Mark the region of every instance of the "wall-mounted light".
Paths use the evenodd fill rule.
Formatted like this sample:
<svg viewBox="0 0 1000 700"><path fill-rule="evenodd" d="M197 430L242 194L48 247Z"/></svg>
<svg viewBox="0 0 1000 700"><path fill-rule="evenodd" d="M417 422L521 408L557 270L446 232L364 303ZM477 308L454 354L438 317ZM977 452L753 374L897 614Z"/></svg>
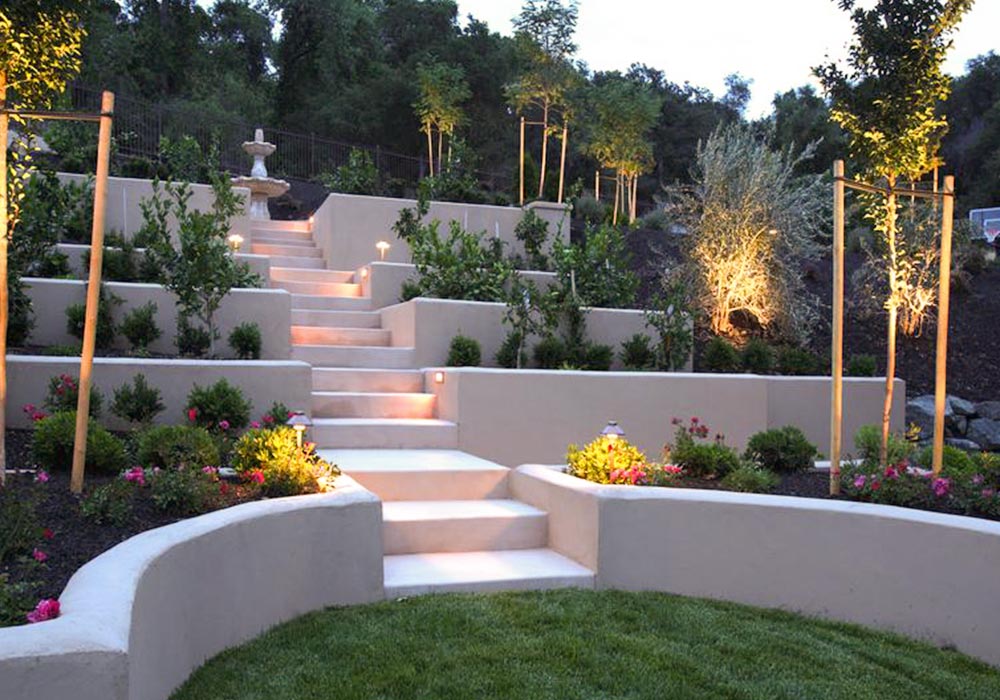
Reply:
<svg viewBox="0 0 1000 700"><path fill-rule="evenodd" d="M434 375L434 379L435 383L440 384L444 383L445 375L443 371L436 371Z"/></svg>
<svg viewBox="0 0 1000 700"><path fill-rule="evenodd" d="M244 241L244 238L240 235L236 233L231 233L227 238L227 244L233 253L237 253L239 252Z"/></svg>
<svg viewBox="0 0 1000 700"><path fill-rule="evenodd" d="M376 243L376 247L379 252L381 261L384 261L387 253L391 247L389 242L381 240Z"/></svg>
<svg viewBox="0 0 1000 700"><path fill-rule="evenodd" d="M360 270L360 275L362 279L363 280L367 279L369 275L369 270L366 266Z"/></svg>
<svg viewBox="0 0 1000 700"><path fill-rule="evenodd" d="M314 221L314 216L310 216L308 220L309 225L310 227L313 225Z"/></svg>
<svg viewBox="0 0 1000 700"><path fill-rule="evenodd" d="M295 411L286 423L296 431L297 446L301 449L303 442L303 436L308 427L312 426L312 421L308 418L303 411Z"/></svg>

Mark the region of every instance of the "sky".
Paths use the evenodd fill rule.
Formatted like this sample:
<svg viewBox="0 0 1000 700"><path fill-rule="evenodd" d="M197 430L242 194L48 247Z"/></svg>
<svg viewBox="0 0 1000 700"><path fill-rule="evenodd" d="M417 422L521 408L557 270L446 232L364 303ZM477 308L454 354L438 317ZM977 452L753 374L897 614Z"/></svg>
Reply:
<svg viewBox="0 0 1000 700"><path fill-rule="evenodd" d="M830 0L579 0L579 17L576 38L578 58L586 62L592 70L626 70L631 63L642 63L663 70L668 80L705 87L718 96L725 94L724 77L736 72L751 80L752 97L746 116L754 118L770 114L773 95L809 83L819 86L811 75L811 68L824 62L825 58L844 59L852 34L848 15ZM991 50L1000 52L1000 0L978 0L954 33L954 46L944 67L952 75L964 73L966 61ZM519 13L523 0L457 0L463 24L469 13L502 34L511 34L511 19Z"/></svg>

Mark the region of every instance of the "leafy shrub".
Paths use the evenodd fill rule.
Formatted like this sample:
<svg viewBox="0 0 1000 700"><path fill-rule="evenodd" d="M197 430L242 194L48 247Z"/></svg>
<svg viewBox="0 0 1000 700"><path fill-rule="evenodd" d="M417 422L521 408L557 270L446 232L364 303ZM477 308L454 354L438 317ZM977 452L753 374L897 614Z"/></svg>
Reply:
<svg viewBox="0 0 1000 700"><path fill-rule="evenodd" d="M0 488L0 565L13 556L31 552L42 531L37 518L36 505L34 494L27 498L9 488ZM8 479L15 478L11 474Z"/></svg>
<svg viewBox="0 0 1000 700"><path fill-rule="evenodd" d="M124 384L114 391L114 398L111 409L116 416L130 423L140 425L148 425L165 408L162 402L161 392L148 384L144 375L140 373L134 376L132 383Z"/></svg>
<svg viewBox="0 0 1000 700"><path fill-rule="evenodd" d="M48 346L40 350L40 354L44 356L63 356L78 357L81 355L82 349L79 345L70 345L58 344L54 345Z"/></svg>
<svg viewBox="0 0 1000 700"><path fill-rule="evenodd" d="M813 459L817 452L816 446L810 443L802 431L793 425L759 432L749 438L745 454L746 459L751 460L768 470L775 472L787 472L804 471L814 467Z"/></svg>
<svg viewBox="0 0 1000 700"><path fill-rule="evenodd" d="M877 367L876 359L871 355L863 354L861 355L854 355L849 358L845 368L845 373L847 376L860 377L876 377Z"/></svg>
<svg viewBox="0 0 1000 700"><path fill-rule="evenodd" d="M573 215L587 224L593 225L601 223L607 218L609 207L605 204L590 196L581 196L576 199L573 206Z"/></svg>
<svg viewBox="0 0 1000 700"><path fill-rule="evenodd" d="M945 445L943 450L942 473L946 476L954 476L971 475L982 471L979 462L963 450L950 445ZM933 465L933 446L927 446L914 454L912 459L913 463L925 469L931 469Z"/></svg>
<svg viewBox="0 0 1000 700"><path fill-rule="evenodd" d="M605 484L617 482L625 471L646 465L647 459L643 453L624 439L619 438L612 443L608 437L602 435L580 449L576 444L569 445L566 458L570 474L593 482Z"/></svg>
<svg viewBox="0 0 1000 700"><path fill-rule="evenodd" d="M778 352L777 367L779 374L790 376L804 376L820 374L819 360L817 356L805 349L791 346L785 346Z"/></svg>
<svg viewBox="0 0 1000 700"><path fill-rule="evenodd" d="M538 367L544 369L557 369L562 365L566 357L566 348L562 340L555 336L549 335L536 344L533 352L534 360Z"/></svg>
<svg viewBox="0 0 1000 700"><path fill-rule="evenodd" d="M251 404L245 397L241 389L231 385L224 377L209 387L194 386L188 396L185 410L189 421L214 433L237 433L246 427L250 419Z"/></svg>
<svg viewBox="0 0 1000 700"><path fill-rule="evenodd" d="M771 491L777 486L779 479L774 473L752 462L744 462L724 477L720 482L725 488L733 491L751 493L767 493Z"/></svg>
<svg viewBox="0 0 1000 700"><path fill-rule="evenodd" d="M881 426L867 425L861 427L857 432L854 438L855 447L858 451L858 457L868 466L878 464L881 444ZM902 436L890 434L888 443L887 458L888 465L896 465L906 460L913 454L914 446Z"/></svg>
<svg viewBox="0 0 1000 700"><path fill-rule="evenodd" d="M518 355L520 347L520 366L525 367L528 359L527 353L521 346L521 335L515 331L511 331L505 336L504 340L495 357L497 364L501 367L510 369L518 367Z"/></svg>
<svg viewBox="0 0 1000 700"><path fill-rule="evenodd" d="M613 362L614 350L611 346L597 343L585 343L582 368L591 371L609 371Z"/></svg>
<svg viewBox="0 0 1000 700"><path fill-rule="evenodd" d="M95 348L100 349L109 349L113 344L118 331L113 319L113 307L122 304L122 299L112 294L107 294L102 286L99 298L96 330L95 337ZM74 304L67 307L65 311L67 322L66 327L67 333L82 341L84 336L85 326L86 308L85 304Z"/></svg>
<svg viewBox="0 0 1000 700"><path fill-rule="evenodd" d="M680 419L673 419L673 424L677 427L674 443L667 448L667 457L676 465L682 467L688 475L698 478L720 478L739 467L741 461L735 450L725 445L723 435L717 434L712 442L705 442L709 434L709 428L696 417L692 417L686 427Z"/></svg>
<svg viewBox="0 0 1000 700"><path fill-rule="evenodd" d="M76 415L73 411L64 411L40 420L36 423L33 438L33 452L38 465L45 470L52 471L68 470L72 464ZM115 474L124 467L126 458L124 447L121 441L106 430L95 421L90 418L87 439L85 468L92 473Z"/></svg>
<svg viewBox="0 0 1000 700"><path fill-rule="evenodd" d="M187 466L177 466L152 471L149 481L151 499L156 507L165 512L183 516L200 514L210 510L220 494L217 472L211 468Z"/></svg>
<svg viewBox="0 0 1000 700"><path fill-rule="evenodd" d="M656 331L659 339L656 364L660 369L668 371L678 370L684 367L688 361L693 344L692 315L688 304L686 288L683 284L674 280L664 279L661 284L661 289L650 299L645 316L646 326Z"/></svg>
<svg viewBox="0 0 1000 700"><path fill-rule="evenodd" d="M78 379L68 374L63 374L50 378L47 394L43 406L52 413L77 410L79 392ZM103 397L93 385L90 392L89 414L91 418L99 418L102 411Z"/></svg>
<svg viewBox="0 0 1000 700"><path fill-rule="evenodd" d="M664 232L670 232L671 222L665 210L658 208L648 213L639 219L638 224L640 228L652 229Z"/></svg>
<svg viewBox="0 0 1000 700"><path fill-rule="evenodd" d="M640 281L632 268L632 260L626 244L624 230L608 224L586 228L583 242L566 245L559 237L553 240L551 251L554 267L561 285L565 289L570 287L571 277L575 282L576 298L578 305L603 308L631 308L635 303Z"/></svg>
<svg viewBox="0 0 1000 700"><path fill-rule="evenodd" d="M255 322L245 322L234 327L228 338L228 342L238 358L255 360L260 359L262 342L260 327Z"/></svg>
<svg viewBox="0 0 1000 700"><path fill-rule="evenodd" d="M102 255L102 279L109 282L140 282L139 267L139 256L135 250L134 244L130 241L122 241L119 247L111 247L107 240ZM89 269L90 261L90 249L83 254L82 262L84 270Z"/></svg>
<svg viewBox="0 0 1000 700"><path fill-rule="evenodd" d="M287 426L282 426L272 429L251 429L241 436L233 447L233 466L240 474L249 475L258 470L262 473L263 479L261 486L263 493L269 496L285 496L316 492L319 488L321 479L340 473L339 469L321 459L315 452L315 446L309 442L299 448L295 429Z"/></svg>
<svg viewBox="0 0 1000 700"><path fill-rule="evenodd" d="M773 369L775 360L773 351L767 343L760 339L756 338L751 338L741 351L741 362L743 369L750 373L759 374L769 374Z"/></svg>
<svg viewBox="0 0 1000 700"><path fill-rule="evenodd" d="M515 236L523 245L530 269L534 270L545 271L549 269L549 263L548 256L543 251L548 238L548 223L536 214L534 210L527 210L515 227Z"/></svg>
<svg viewBox="0 0 1000 700"><path fill-rule="evenodd" d="M147 429L139 436L136 454L138 463L144 467L153 467L168 468L182 466L200 468L206 466L218 466L220 462L219 450L215 440L204 428L180 425L175 426L159 426Z"/></svg>
<svg viewBox="0 0 1000 700"><path fill-rule="evenodd" d="M129 482L119 478L95 488L88 492L80 502L80 512L83 517L99 525L106 523L121 527L126 524L132 515L134 488Z"/></svg>
<svg viewBox="0 0 1000 700"><path fill-rule="evenodd" d="M261 416L260 420L251 425L252 428L273 428L285 425L287 421L294 414L284 403L278 402L274 402L270 408Z"/></svg>
<svg viewBox="0 0 1000 700"><path fill-rule="evenodd" d="M711 372L732 373L740 370L740 361L739 354L735 347L721 337L716 336L710 339L703 350L702 364L705 370Z"/></svg>
<svg viewBox="0 0 1000 700"><path fill-rule="evenodd" d="M187 357L203 357L208 351L211 345L211 338L208 331L200 327L192 325L187 317L182 315L178 317L177 327L178 331L175 343L181 355Z"/></svg>
<svg viewBox="0 0 1000 700"><path fill-rule="evenodd" d="M38 586L35 582L25 581L11 582L8 573L0 573L0 627L10 627L25 623L27 615L33 608L37 599L35 592Z"/></svg>
<svg viewBox="0 0 1000 700"><path fill-rule="evenodd" d="M146 352L149 346L161 336L161 331L155 321L157 306L154 302L149 302L133 309L125 315L119 327L120 332L127 340L133 352Z"/></svg>
<svg viewBox="0 0 1000 700"><path fill-rule="evenodd" d="M322 184L333 192L361 195L376 195L380 194L378 171L369 153L363 149L352 148L348 156L348 162L338 167L333 174L325 173L321 174L319 178Z"/></svg>
<svg viewBox="0 0 1000 700"><path fill-rule="evenodd" d="M451 341L446 364L450 367L476 367L480 365L481 361L481 351L480 346L477 340L461 335L457 335Z"/></svg>
<svg viewBox="0 0 1000 700"><path fill-rule="evenodd" d="M655 368L656 362L656 354L649 337L641 333L637 333L623 343L619 355L624 367L629 370L646 370Z"/></svg>

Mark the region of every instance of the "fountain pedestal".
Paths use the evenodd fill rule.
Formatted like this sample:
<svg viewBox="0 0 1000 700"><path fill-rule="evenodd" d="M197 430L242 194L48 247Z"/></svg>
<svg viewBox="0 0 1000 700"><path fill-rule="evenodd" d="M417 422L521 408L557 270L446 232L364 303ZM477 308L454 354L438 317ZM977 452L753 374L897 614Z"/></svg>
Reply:
<svg viewBox="0 0 1000 700"><path fill-rule="evenodd" d="M269 177L263 160L275 151L276 145L263 141L263 129L255 129L255 141L242 143L243 150L254 159L250 176L241 176L232 178L232 184L236 187L247 187L251 193L250 218L260 220L271 220L267 203L269 198L277 197L287 192L290 187L289 182Z"/></svg>

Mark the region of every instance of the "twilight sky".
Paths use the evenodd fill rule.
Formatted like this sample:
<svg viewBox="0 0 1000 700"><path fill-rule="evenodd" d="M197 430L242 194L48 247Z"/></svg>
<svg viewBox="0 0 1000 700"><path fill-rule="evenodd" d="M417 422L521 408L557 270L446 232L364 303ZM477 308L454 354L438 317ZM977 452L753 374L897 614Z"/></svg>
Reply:
<svg viewBox="0 0 1000 700"><path fill-rule="evenodd" d="M578 57L597 70L626 69L633 62L644 63L664 71L668 79L679 84L687 81L721 95L725 92L724 77L736 71L753 80L749 117L769 114L773 95L812 81L811 67L823 62L825 57L842 58L851 37L851 23L833 0L580 0L577 35ZM945 69L952 74L961 74L968 59L992 50L1000 52L1000 0L978 0L959 26ZM510 19L518 14L522 0L457 0L462 23L469 13L488 24L492 30L508 35L511 31Z"/></svg>

